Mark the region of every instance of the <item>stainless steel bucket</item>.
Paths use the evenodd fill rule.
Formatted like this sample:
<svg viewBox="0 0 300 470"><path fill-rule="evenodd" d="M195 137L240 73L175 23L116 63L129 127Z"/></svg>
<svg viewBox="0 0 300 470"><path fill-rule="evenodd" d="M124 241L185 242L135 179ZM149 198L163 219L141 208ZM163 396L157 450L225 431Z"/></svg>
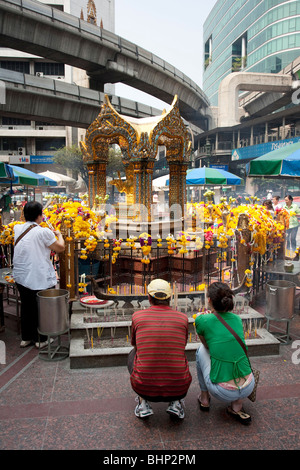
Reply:
<svg viewBox="0 0 300 470"><path fill-rule="evenodd" d="M48 335L59 335L68 330L69 326L69 316L68 307L69 291L62 289L50 289L41 291L37 292L38 304L38 329L41 334Z"/></svg>
<svg viewBox="0 0 300 470"><path fill-rule="evenodd" d="M295 294L296 284L290 281L280 280L274 280L272 281L268 281L266 285L267 286L266 295L266 316L275 320L284 320L291 319L294 313L295 298Z"/></svg>

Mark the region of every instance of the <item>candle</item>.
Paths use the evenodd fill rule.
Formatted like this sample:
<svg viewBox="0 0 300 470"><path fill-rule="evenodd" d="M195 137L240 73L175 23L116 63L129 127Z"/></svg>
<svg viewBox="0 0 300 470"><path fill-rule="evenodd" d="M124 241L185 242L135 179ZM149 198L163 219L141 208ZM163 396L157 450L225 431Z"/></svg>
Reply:
<svg viewBox="0 0 300 470"><path fill-rule="evenodd" d="M128 343L128 335L126 335L127 341Z"/></svg>
<svg viewBox="0 0 300 470"><path fill-rule="evenodd" d="M93 350L93 337L91 337L91 346Z"/></svg>
<svg viewBox="0 0 300 470"><path fill-rule="evenodd" d="M190 333L190 343L192 339L192 333Z"/></svg>

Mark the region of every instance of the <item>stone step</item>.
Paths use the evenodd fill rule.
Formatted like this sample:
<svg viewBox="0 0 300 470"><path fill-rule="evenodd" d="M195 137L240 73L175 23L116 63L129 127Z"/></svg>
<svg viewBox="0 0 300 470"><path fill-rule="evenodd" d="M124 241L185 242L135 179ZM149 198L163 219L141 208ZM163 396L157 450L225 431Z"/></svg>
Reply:
<svg viewBox="0 0 300 470"><path fill-rule="evenodd" d="M128 309L116 308L105 309L85 308L78 302L73 305L70 327L71 334L70 353L70 364L71 368L91 368L96 367L123 366L127 364L127 357L132 348L130 344L131 326L131 316L135 309ZM249 349L249 356L279 355L280 342L273 335L263 328L265 317L261 314L250 307L247 307L244 312L240 314L241 320L249 326L250 323L257 328L257 338L246 338L246 343ZM189 361L195 361L195 352L200 343L199 339L195 332L194 323L193 312L186 308L189 321L189 335L188 342L186 346L186 354ZM115 347L104 347L105 342L109 344L108 340L115 341ZM128 346L116 347L116 341L120 342L120 338ZM93 336L93 347L86 346L89 338L89 346ZM98 342L103 341L103 347L97 347Z"/></svg>
<svg viewBox="0 0 300 470"><path fill-rule="evenodd" d="M120 366L126 366L129 352L132 350L132 346L104 348L97 347L85 349L84 344L84 338L72 338L70 346L70 368L74 369L87 368L109 367ZM248 353L250 357L257 356L279 355L280 341L276 339L273 335L263 328L257 330L258 338L245 339L248 349ZM195 352L201 343L198 341L196 342L187 343L186 348L186 354L188 361L195 361Z"/></svg>

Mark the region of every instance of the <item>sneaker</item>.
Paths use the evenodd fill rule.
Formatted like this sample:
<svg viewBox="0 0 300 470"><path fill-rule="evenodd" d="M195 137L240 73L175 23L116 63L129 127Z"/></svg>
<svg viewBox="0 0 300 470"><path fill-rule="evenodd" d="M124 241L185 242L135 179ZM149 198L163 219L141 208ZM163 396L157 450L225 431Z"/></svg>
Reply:
<svg viewBox="0 0 300 470"><path fill-rule="evenodd" d="M24 348L32 344L32 342L30 341L26 341L22 340L20 344L20 347L23 348Z"/></svg>
<svg viewBox="0 0 300 470"><path fill-rule="evenodd" d="M144 418L149 416L153 414L153 411L151 405L145 400L138 397L137 398L138 404L135 409L135 415L140 418Z"/></svg>
<svg viewBox="0 0 300 470"><path fill-rule="evenodd" d="M183 401L181 400L177 400L170 402L170 403L166 411L168 413L171 415L176 416L181 419L185 418L185 414L183 406Z"/></svg>

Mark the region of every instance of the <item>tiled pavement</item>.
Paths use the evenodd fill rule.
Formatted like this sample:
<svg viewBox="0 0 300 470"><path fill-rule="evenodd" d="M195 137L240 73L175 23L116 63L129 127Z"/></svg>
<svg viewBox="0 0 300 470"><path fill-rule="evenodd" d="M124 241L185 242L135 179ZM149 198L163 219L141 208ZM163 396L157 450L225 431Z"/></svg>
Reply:
<svg viewBox="0 0 300 470"><path fill-rule="evenodd" d="M300 366L300 322L299 309L291 325L292 344L280 345L280 356L258 357L252 358L253 365L262 371L257 402L245 401L245 409L252 414L251 426L244 426L234 421L226 413L224 405L212 399L210 413L201 412L197 404L198 387L196 373L195 362L190 363L193 380L185 402L186 418L181 421L175 421L165 412L166 404L153 403L154 415L144 421L134 416L135 395L130 386L127 367L112 367L100 369L69 369L69 359L57 362L48 362L41 360L35 347L19 349L20 338L12 324L7 324L6 331L0 334L0 339L6 344L6 365L0 365L0 450L89 450L150 451L251 450L295 450L300 448L299 427ZM254 307L263 313L264 305L263 300ZM231 465L242 465L243 461L232 461ZM42 463L35 460L37 466Z"/></svg>

